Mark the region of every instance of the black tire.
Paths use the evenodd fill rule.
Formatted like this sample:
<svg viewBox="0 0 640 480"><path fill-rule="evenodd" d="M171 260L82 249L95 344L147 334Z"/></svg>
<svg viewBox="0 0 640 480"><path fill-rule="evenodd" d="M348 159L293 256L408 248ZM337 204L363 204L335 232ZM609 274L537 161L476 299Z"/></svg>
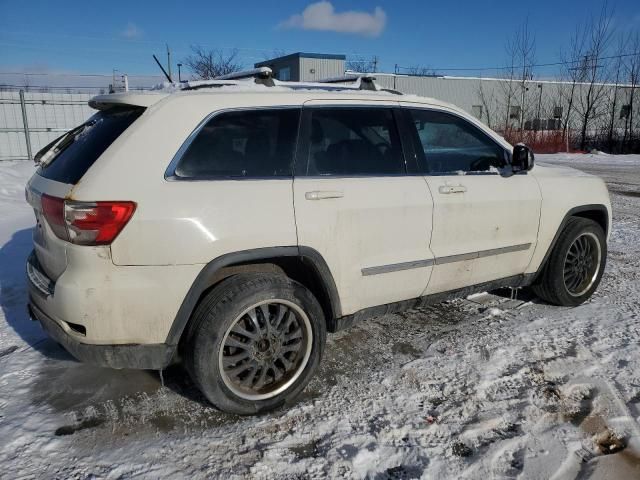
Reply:
<svg viewBox="0 0 640 480"><path fill-rule="evenodd" d="M560 306L578 306L592 296L599 284L605 268L607 253L606 235L601 226L592 220L579 217L571 217L562 231L540 276L532 287L533 292L542 299L549 303ZM594 260L592 264L597 265L597 271L588 277L583 289L576 288L572 293L565 280L565 270L568 253L578 238L588 238L589 242L596 241L600 249L600 258L599 263Z"/></svg>
<svg viewBox="0 0 640 480"><path fill-rule="evenodd" d="M184 348L185 364L193 380L208 400L219 409L226 412L244 415L269 411L293 402L309 382L321 360L326 340L326 324L322 309L314 296L301 284L283 275L271 274L239 274L225 279L204 297L194 312L188 331ZM243 398L231 389L236 387L227 371L223 371L220 359L230 351L222 344L229 341L227 336L235 338L230 330L243 318L248 322L248 317L242 313L248 310L256 314L259 303L282 300L289 303L296 323L300 315L306 318L303 327L312 333L305 336L305 352L302 356L298 351L293 358L302 358L293 373L285 390L275 393L270 398L258 399ZM275 373L270 369L270 380L276 385ZM280 303L268 304L268 308L280 308ZM257 330L250 332L258 335L262 332ZM264 327L264 314L260 319ZM252 342L248 337L244 341ZM253 341L254 346L259 344Z"/></svg>

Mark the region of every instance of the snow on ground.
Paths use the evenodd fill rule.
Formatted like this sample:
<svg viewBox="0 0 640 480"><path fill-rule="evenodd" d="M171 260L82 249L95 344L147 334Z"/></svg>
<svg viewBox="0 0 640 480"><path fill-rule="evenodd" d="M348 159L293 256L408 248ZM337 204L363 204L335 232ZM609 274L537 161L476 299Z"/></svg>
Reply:
<svg viewBox="0 0 640 480"><path fill-rule="evenodd" d="M23 200L23 185L34 167L25 163L0 163L0 472L8 478L155 478L159 477L350 478L640 478L640 156L570 155L537 156L537 161L567 164L605 177L612 193L614 220L607 271L593 300L574 309L545 306L534 298L511 300L506 293L486 294L371 320L331 337L318 375L293 407L257 417L238 417L222 414L207 405L179 366L164 371L164 388L156 372L102 369L77 363L27 318L23 265L30 248L31 212Z"/></svg>

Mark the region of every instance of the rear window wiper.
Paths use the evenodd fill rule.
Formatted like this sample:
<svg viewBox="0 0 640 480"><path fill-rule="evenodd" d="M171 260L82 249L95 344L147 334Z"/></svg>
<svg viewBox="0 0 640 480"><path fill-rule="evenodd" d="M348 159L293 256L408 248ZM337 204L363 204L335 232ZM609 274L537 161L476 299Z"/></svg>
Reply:
<svg viewBox="0 0 640 480"><path fill-rule="evenodd" d="M87 126L89 122L87 122L72 129L54 140L39 151L34 158L34 162L41 167L46 167L57 155L61 151L68 147L73 141L76 135Z"/></svg>

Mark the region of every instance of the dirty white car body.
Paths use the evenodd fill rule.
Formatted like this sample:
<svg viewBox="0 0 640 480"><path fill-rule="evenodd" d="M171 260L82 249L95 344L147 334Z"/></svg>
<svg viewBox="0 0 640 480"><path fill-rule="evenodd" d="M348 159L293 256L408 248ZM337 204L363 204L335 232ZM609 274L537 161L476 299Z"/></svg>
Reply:
<svg viewBox="0 0 640 480"><path fill-rule="evenodd" d="M27 198L36 212L35 252L28 265L31 313L77 358L118 368L163 368L190 346L185 336L197 308L214 288L235 275L282 276L303 285L319 303L325 324L321 333L304 334L308 347L291 362L307 362L313 339L345 327L360 318L489 288L526 286L538 280L567 221L571 216L592 220L608 235L612 224L608 191L601 179L567 168L538 165L520 169L510 167L513 148L500 136L457 107L435 100L376 91L362 91L230 86L187 91L112 94L95 98L90 104L106 113L115 108L139 108L139 115L105 150L75 183L46 178L46 165L28 181ZM294 165L289 175L185 178L175 173L180 160L202 128L228 112L272 111L290 109L298 115ZM377 130L401 147L403 171L378 174L310 174L303 162L312 156L318 129L314 114L325 109L347 117L352 111L386 112L398 131ZM420 152L411 124L420 129L422 112L450 115L504 152L505 165L474 171L430 172L421 166L430 151ZM107 244L79 244L58 236L43 211L42 195L58 198L67 222L70 208L102 202L126 202L134 211ZM300 391L307 381L297 377L308 366L302 363L294 376L271 393L237 390L225 380L227 396L241 399L243 407L226 404L199 383L209 398L221 409L243 413L272 408L292 389ZM275 370L256 369L277 384ZM304 331L304 314L290 306ZM361 144L347 138L345 145L355 151ZM381 160L395 147L382 146ZM604 266L604 258L593 280Z"/></svg>

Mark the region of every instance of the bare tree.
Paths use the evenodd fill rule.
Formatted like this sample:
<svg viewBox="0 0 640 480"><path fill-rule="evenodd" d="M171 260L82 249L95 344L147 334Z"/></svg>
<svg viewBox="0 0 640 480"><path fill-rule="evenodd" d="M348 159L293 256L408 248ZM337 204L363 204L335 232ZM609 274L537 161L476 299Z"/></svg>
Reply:
<svg viewBox="0 0 640 480"><path fill-rule="evenodd" d="M242 64L238 59L238 51L234 49L226 53L220 49L215 49L205 50L202 46L195 45L191 46L192 54L185 58L184 63L196 79L200 79L205 80L236 72L242 70Z"/></svg>
<svg viewBox="0 0 640 480"><path fill-rule="evenodd" d="M528 20L527 18L518 31L517 31L510 48L514 49L517 60L520 62L519 71L519 76L518 80L520 88L521 99L520 120L519 130L522 131L524 126L524 121L527 117L528 107L526 96L527 89L527 81L533 80L533 66L535 62L536 45L535 36L530 32Z"/></svg>
<svg viewBox="0 0 640 480"><path fill-rule="evenodd" d="M605 58L613 33L611 22L611 14L605 2L597 18L591 18L587 25L586 36L586 47L584 56L574 68L577 68L577 77L585 84L578 89L578 96L576 104L577 110L580 120L580 149L585 150L587 142L588 130L593 120L602 115L603 103L607 93L607 88L604 84L607 72Z"/></svg>
<svg viewBox="0 0 640 480"><path fill-rule="evenodd" d="M287 54L285 50L276 48L269 53L265 52L263 52L262 56L264 61L272 60L273 59L286 56Z"/></svg>
<svg viewBox="0 0 640 480"><path fill-rule="evenodd" d="M506 43L507 65L503 72L504 80L501 84L504 96L505 114L505 132L511 128L511 107L516 106L519 99L519 113L518 117L519 130L523 129L525 116L527 115L528 105L526 95L527 89L527 82L533 79L533 66L535 62L536 43L535 36L531 33L527 19Z"/></svg>
<svg viewBox="0 0 640 480"><path fill-rule="evenodd" d="M631 54L625 58L624 66L626 81L628 85L628 93L626 101L626 106L628 104L629 112L625 119L625 125L623 137L623 147L628 142L626 141L635 139L634 132L634 107L636 103L635 99L640 83L640 33L636 32L630 37L628 42Z"/></svg>
<svg viewBox="0 0 640 480"><path fill-rule="evenodd" d="M481 79L478 84L477 94L480 99L481 103L486 119L487 126L492 129L493 109L493 105L495 104L495 100L493 90L490 90L490 93L486 92L483 86L483 82Z"/></svg>
<svg viewBox="0 0 640 480"><path fill-rule="evenodd" d="M361 73L373 73L377 72L378 65L379 61L377 55L369 58L363 56L357 55L346 61L345 66L346 70L354 71Z"/></svg>
<svg viewBox="0 0 640 480"><path fill-rule="evenodd" d="M626 49L627 40L621 35L619 39L615 57L611 64L610 77L614 84L613 93L608 96L609 101L608 104L607 135L607 147L609 152L613 152L618 135L616 129L616 114L619 104L619 99L620 83L624 74L623 69L624 65L622 56Z"/></svg>
<svg viewBox="0 0 640 480"><path fill-rule="evenodd" d="M503 95L504 115L504 121L502 130L505 134L511 130L511 108L514 103L516 91L516 59L515 52L509 48L507 48L508 59L507 66L502 75L504 81L500 83Z"/></svg>
<svg viewBox="0 0 640 480"><path fill-rule="evenodd" d="M572 116L575 110L575 106L579 83L584 80L584 69L580 67L580 63L584 61L587 38L586 28L578 25L572 35L570 41L569 50L561 52L562 65L561 78L570 86L559 85L560 104L566 104L566 108L563 113L562 120L562 124L563 138L565 138L568 145L568 137L570 133Z"/></svg>
<svg viewBox="0 0 640 480"><path fill-rule="evenodd" d="M408 75L419 76L434 76L438 73L433 69L427 66L413 65L405 69Z"/></svg>

